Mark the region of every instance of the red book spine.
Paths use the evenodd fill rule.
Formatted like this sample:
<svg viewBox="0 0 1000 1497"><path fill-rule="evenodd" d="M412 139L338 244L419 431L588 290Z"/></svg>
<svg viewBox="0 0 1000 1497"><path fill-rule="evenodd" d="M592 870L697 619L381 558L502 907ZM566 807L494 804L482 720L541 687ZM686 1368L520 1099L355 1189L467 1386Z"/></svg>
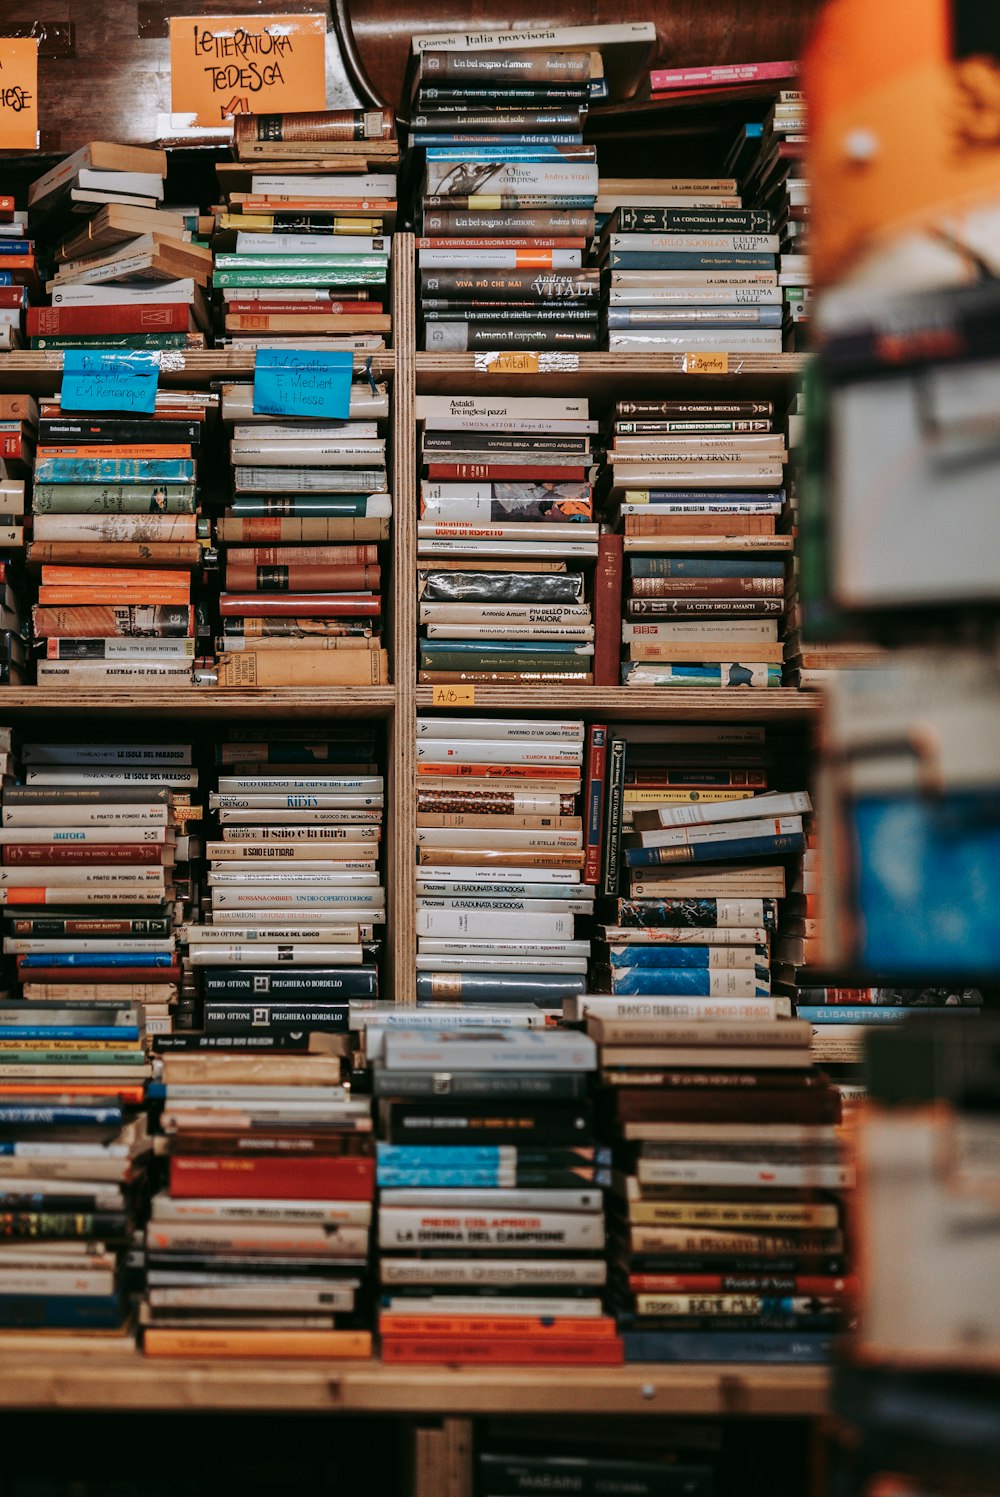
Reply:
<svg viewBox="0 0 1000 1497"><path fill-rule="evenodd" d="M489 463L443 463L431 462L426 465L426 476L432 480L454 480L458 479L482 481L528 481L533 480L559 482L584 482L588 480L589 470L583 466L575 467L502 465Z"/></svg>
<svg viewBox="0 0 1000 1497"><path fill-rule="evenodd" d="M841 1110L839 1093L833 1090L805 1089L797 1093L789 1089L772 1092L756 1091L732 1095L693 1090L677 1093L667 1090L648 1091L625 1088L617 1092L617 1118L622 1123L703 1121L721 1123L751 1121L766 1123L793 1122L805 1124L834 1124L840 1121Z"/></svg>
<svg viewBox="0 0 1000 1497"><path fill-rule="evenodd" d="M620 675L623 574L624 567L623 536L612 533L601 533L598 543L598 555L594 581L593 610L595 629L594 684L598 686L615 687L620 684Z"/></svg>
<svg viewBox="0 0 1000 1497"><path fill-rule="evenodd" d="M31 454L31 449L25 445L24 433L19 432L9 432L0 434L0 457L12 460L25 461L29 459Z"/></svg>
<svg viewBox="0 0 1000 1497"><path fill-rule="evenodd" d="M25 288L19 285L0 286L0 308L7 309L20 309L25 306Z"/></svg>
<svg viewBox="0 0 1000 1497"><path fill-rule="evenodd" d="M327 299L305 302L270 301L243 299L228 301L225 305L226 314L307 315L350 315L381 314L384 309L380 302L367 300L337 301Z"/></svg>
<svg viewBox="0 0 1000 1497"><path fill-rule="evenodd" d="M604 793L606 769L607 726L595 724L589 728L584 780L587 795L585 837L585 860L582 881L587 884L595 885L599 884L604 821Z"/></svg>
<svg viewBox="0 0 1000 1497"><path fill-rule="evenodd" d="M621 1365L624 1359L623 1346L619 1338L606 1338L595 1341L520 1337L418 1336L393 1335L382 1339L382 1357L384 1362L407 1363L436 1363L564 1365Z"/></svg>
<svg viewBox="0 0 1000 1497"><path fill-rule="evenodd" d="M26 318L26 330L29 336L65 334L152 332L188 332L191 310L187 303L148 303L140 305L117 304L90 306L28 307Z"/></svg>
<svg viewBox="0 0 1000 1497"><path fill-rule="evenodd" d="M28 844L17 845L9 844L2 847L2 863L9 866L28 865L65 865L86 864L158 866L163 862L163 847L159 844L94 844L88 845L70 844L50 845Z"/></svg>
<svg viewBox="0 0 1000 1497"><path fill-rule="evenodd" d="M629 1288L636 1293L745 1293L815 1295L851 1295L857 1286L853 1278L815 1275L749 1274L635 1274L629 1275Z"/></svg>
<svg viewBox="0 0 1000 1497"><path fill-rule="evenodd" d="M378 550L376 545L309 545L306 551L302 547L282 546L243 548L227 547L227 569L239 563L248 567L300 566L304 563L313 566L356 567L376 565L378 561Z"/></svg>
<svg viewBox="0 0 1000 1497"><path fill-rule="evenodd" d="M79 983L124 984L172 983L180 981L181 971L179 964L166 966L133 968L129 967L99 966L74 967L70 966L42 967L22 967L22 958L18 957L18 970L23 980L36 983L71 984Z"/></svg>
<svg viewBox="0 0 1000 1497"><path fill-rule="evenodd" d="M685 598L689 597L712 598L783 598L785 589L784 579L780 577L689 577L677 578L655 577L632 577L632 597L663 598Z"/></svg>
<svg viewBox="0 0 1000 1497"><path fill-rule="evenodd" d="M374 1195L374 1161L371 1156L301 1158L289 1155L252 1158L217 1155L173 1155L170 1160L170 1194L177 1197L357 1200L372 1200Z"/></svg>
<svg viewBox="0 0 1000 1497"><path fill-rule="evenodd" d="M226 585L230 588L270 593L344 591L379 589L381 577L379 565L317 565L302 561L290 564L257 566L238 562L226 561Z"/></svg>
<svg viewBox="0 0 1000 1497"><path fill-rule="evenodd" d="M381 598L377 595L325 594L253 594L224 594L220 597L219 610L222 616L257 616L264 617L276 615L300 617L368 617L381 615Z"/></svg>

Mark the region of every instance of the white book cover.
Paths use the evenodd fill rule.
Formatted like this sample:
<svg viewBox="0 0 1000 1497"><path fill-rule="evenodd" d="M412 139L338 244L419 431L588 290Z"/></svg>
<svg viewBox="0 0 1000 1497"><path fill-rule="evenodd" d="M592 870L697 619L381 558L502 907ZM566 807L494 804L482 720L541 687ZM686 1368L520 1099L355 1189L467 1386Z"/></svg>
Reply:
<svg viewBox="0 0 1000 1497"><path fill-rule="evenodd" d="M412 37L412 51L418 55L426 51L562 50L599 50L603 47L632 43L656 44L656 28L653 22L580 25L528 29L514 28L493 31L460 31Z"/></svg>
<svg viewBox="0 0 1000 1497"><path fill-rule="evenodd" d="M447 723L449 741L472 739L477 740L536 741L540 724L534 719L471 718L449 719ZM544 721L544 736L546 741L564 740L582 743L584 736L584 723L580 720ZM438 738L443 724L441 718L416 718L417 739Z"/></svg>
<svg viewBox="0 0 1000 1497"><path fill-rule="evenodd" d="M476 940L448 939L421 937L419 941L419 954L430 956L460 956L535 957L590 958L590 942L570 939L534 942L514 939Z"/></svg>
<svg viewBox="0 0 1000 1497"><path fill-rule="evenodd" d="M524 869L504 869L501 875L495 868L469 866L469 867L435 866L432 872L417 868L417 886L423 886L431 893L437 885L456 884L471 887L478 885L490 886L494 891L507 886L513 892L518 892L519 886L532 885L542 891L547 885L569 886L582 883L580 869L531 867Z"/></svg>
<svg viewBox="0 0 1000 1497"><path fill-rule="evenodd" d="M270 775L219 775L219 792L238 792L249 796L258 792L269 794L301 792L330 794L343 793L352 795L378 793L384 789L384 777L368 775L332 775L320 774L303 777L293 774L276 774Z"/></svg>
<svg viewBox="0 0 1000 1497"><path fill-rule="evenodd" d="M525 957L487 956L481 953L473 955L417 955L415 964L417 972L444 973L478 972L518 974L522 973L541 972L572 976L585 976L588 964L587 958Z"/></svg>
<svg viewBox="0 0 1000 1497"><path fill-rule="evenodd" d="M282 255L362 254L390 253L391 239L387 236L369 236L322 233L259 233L238 231L235 253L273 255L277 259ZM319 296L327 295L322 291Z"/></svg>
<svg viewBox="0 0 1000 1497"><path fill-rule="evenodd" d="M690 846L702 844L714 844L751 839L794 835L803 831L802 815L779 816L747 820L730 825L676 825L655 830L630 834L633 839L630 845L654 848ZM744 807L755 801L728 803Z"/></svg>
<svg viewBox="0 0 1000 1497"><path fill-rule="evenodd" d="M786 794L776 793L757 795L748 800L733 802L690 803L681 805L667 805L649 808L641 813L644 818L655 816L663 829L697 825L703 823L749 822L765 815L775 817L793 817L809 814L813 807L807 792L795 792Z"/></svg>
<svg viewBox="0 0 1000 1497"><path fill-rule="evenodd" d="M488 1030L474 1037L431 1031L424 1033L418 1031L389 1033L386 1038L385 1063L389 1070L436 1070L440 1069L590 1071L596 1068L598 1050L589 1036L554 1030L531 1030L491 1034Z"/></svg>
<svg viewBox="0 0 1000 1497"><path fill-rule="evenodd" d="M255 964L305 966L346 965L361 964L364 955L360 945L308 943L299 945L258 942L231 944L211 943L205 946L191 942L188 953L192 966L209 965L239 966Z"/></svg>
<svg viewBox="0 0 1000 1497"><path fill-rule="evenodd" d="M606 1283L607 1269L603 1258L542 1261L536 1258L507 1257L487 1260L482 1257L431 1259L409 1256L396 1259L386 1256L381 1257L379 1267L382 1285L473 1286L484 1285L507 1288L564 1288L569 1285L599 1288Z"/></svg>
<svg viewBox="0 0 1000 1497"><path fill-rule="evenodd" d="M391 201L396 196L396 177L390 174L340 175L307 176L299 175L253 174L251 181L251 192L254 197L289 196L300 198L330 199L343 198L350 200L383 198Z"/></svg>
<svg viewBox="0 0 1000 1497"><path fill-rule="evenodd" d="M418 1249L476 1247L480 1249L520 1247L534 1251L603 1250L605 1227L603 1214L542 1212L491 1213L481 1210L465 1213L458 1209L437 1211L418 1208L388 1208L382 1205L378 1214L378 1238L380 1247Z"/></svg>
<svg viewBox="0 0 1000 1497"><path fill-rule="evenodd" d="M52 293L52 306L98 306L152 304L193 304L196 295L194 279L186 278L174 280L162 280L142 285L104 285L73 283L57 286Z"/></svg>
<svg viewBox="0 0 1000 1497"><path fill-rule="evenodd" d="M474 938L492 935L509 939L514 932L524 940L559 940L572 939L574 932L574 919L572 915L514 911L506 920L501 912L484 912L430 909L421 904L416 912L416 930L419 937L456 938Z"/></svg>
<svg viewBox="0 0 1000 1497"><path fill-rule="evenodd" d="M609 352L629 351L653 353L662 350L668 352L733 352L782 353L783 335L781 330L749 330L730 329L713 332L690 330L655 330L620 332L612 329L609 333Z"/></svg>
<svg viewBox="0 0 1000 1497"><path fill-rule="evenodd" d="M791 1000L781 997L736 998L707 1000L670 996L637 998L626 996L586 995L563 1000L563 1017L570 1023L590 1017L633 1019L650 1019L660 1017L696 1021L722 1019L733 1022L745 1022L791 1017Z"/></svg>
<svg viewBox="0 0 1000 1497"><path fill-rule="evenodd" d="M530 429L553 432L597 431L598 423L589 419L589 399L551 396L528 397L445 395L418 394L415 398L415 419L426 423L428 428L445 430L458 429L505 430L504 421L525 420L531 423ZM566 421L574 423L566 429L559 423Z"/></svg>

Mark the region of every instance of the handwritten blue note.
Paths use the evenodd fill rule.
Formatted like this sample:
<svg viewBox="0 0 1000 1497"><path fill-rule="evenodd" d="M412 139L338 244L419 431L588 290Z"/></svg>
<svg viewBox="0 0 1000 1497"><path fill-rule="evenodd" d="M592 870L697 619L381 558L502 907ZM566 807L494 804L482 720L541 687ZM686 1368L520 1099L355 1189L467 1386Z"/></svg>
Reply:
<svg viewBox="0 0 1000 1497"><path fill-rule="evenodd" d="M147 414L154 412L160 362L152 352L99 349L71 349L64 352L61 408L65 411L117 411Z"/></svg>
<svg viewBox="0 0 1000 1497"><path fill-rule="evenodd" d="M353 356L350 351L313 349L257 349L255 362L253 409L255 414L293 417L313 417L343 420L349 417L351 384L353 373Z"/></svg>

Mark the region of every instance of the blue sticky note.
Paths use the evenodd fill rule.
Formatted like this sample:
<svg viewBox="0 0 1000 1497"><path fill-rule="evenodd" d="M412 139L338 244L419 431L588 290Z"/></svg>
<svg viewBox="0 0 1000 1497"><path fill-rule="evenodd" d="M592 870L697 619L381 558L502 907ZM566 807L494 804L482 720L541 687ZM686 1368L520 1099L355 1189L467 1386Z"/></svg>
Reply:
<svg viewBox="0 0 1000 1497"><path fill-rule="evenodd" d="M353 355L350 351L313 349L257 349L255 362L253 409L255 414L294 417L312 417L343 420L349 417L350 391L353 374Z"/></svg>
<svg viewBox="0 0 1000 1497"><path fill-rule="evenodd" d="M117 411L145 414L154 412L159 370L158 357L153 352L94 348L65 350L60 407L65 411Z"/></svg>

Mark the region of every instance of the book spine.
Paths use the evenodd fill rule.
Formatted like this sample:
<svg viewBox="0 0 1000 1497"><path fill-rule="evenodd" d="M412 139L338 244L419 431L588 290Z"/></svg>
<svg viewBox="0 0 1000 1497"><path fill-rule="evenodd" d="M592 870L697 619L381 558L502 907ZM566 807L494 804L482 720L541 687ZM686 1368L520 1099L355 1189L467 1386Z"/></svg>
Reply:
<svg viewBox="0 0 1000 1497"><path fill-rule="evenodd" d="M608 747L608 776L605 813L604 844L604 861L601 875L600 892L603 897L616 897L619 889L621 853L621 842L624 814L624 795L626 756L626 741L622 738L612 735Z"/></svg>
<svg viewBox="0 0 1000 1497"><path fill-rule="evenodd" d="M593 611L595 627L594 685L613 687L619 685L619 662L621 650L621 613L624 565L623 536L613 533L601 533L598 542L598 558L595 570Z"/></svg>
<svg viewBox="0 0 1000 1497"><path fill-rule="evenodd" d="M582 882L596 886L600 881L601 852L604 826L604 802L607 767L607 726L594 724L590 726L584 775L585 802L585 859Z"/></svg>

